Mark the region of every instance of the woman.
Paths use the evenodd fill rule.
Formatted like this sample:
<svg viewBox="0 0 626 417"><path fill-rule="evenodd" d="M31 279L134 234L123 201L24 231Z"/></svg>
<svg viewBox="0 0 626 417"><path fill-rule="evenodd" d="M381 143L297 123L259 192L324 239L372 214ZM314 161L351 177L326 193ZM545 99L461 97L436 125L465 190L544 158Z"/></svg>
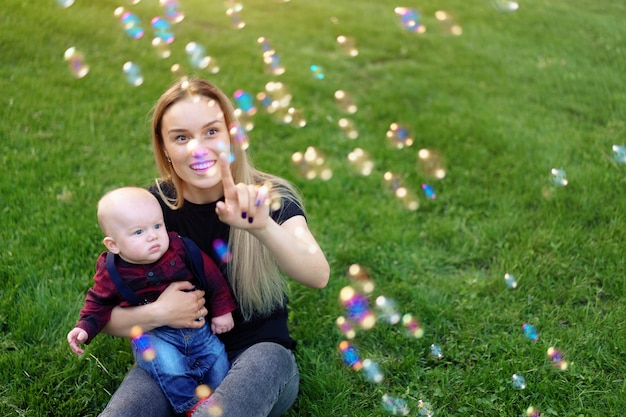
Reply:
<svg viewBox="0 0 626 417"><path fill-rule="evenodd" d="M216 404L223 417L279 416L290 408L298 392L299 376L293 353L295 342L289 337L284 279L279 271L300 283L313 288L325 288L329 278L329 264L308 228L299 196L287 181L255 169L241 145L231 137L230 130L236 123L233 106L226 95L209 82L197 79L183 79L172 86L160 97L154 109L152 125L153 147L161 178L151 189L163 207L167 228L190 238L215 259L228 281L237 303L234 330L220 335L233 366L208 403ZM190 283L174 283L152 304L128 308L115 308L104 331L112 335L128 337L131 326L140 325L145 331L162 326L185 328L201 327L206 313L203 291L193 291ZM161 390L143 370L133 367L101 416L174 416ZM232 253L213 250L222 246L226 241Z"/></svg>

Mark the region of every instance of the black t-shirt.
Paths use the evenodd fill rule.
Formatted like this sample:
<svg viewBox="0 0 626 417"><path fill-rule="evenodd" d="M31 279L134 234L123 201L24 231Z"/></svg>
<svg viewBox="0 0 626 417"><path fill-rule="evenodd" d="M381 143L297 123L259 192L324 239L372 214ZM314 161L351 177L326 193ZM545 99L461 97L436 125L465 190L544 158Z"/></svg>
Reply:
<svg viewBox="0 0 626 417"><path fill-rule="evenodd" d="M168 230L177 232L181 235L190 238L207 254L214 260L229 283L227 266L213 250L213 242L218 238L228 243L230 226L220 221L215 211L217 202L205 204L195 204L185 200L183 206L177 210L173 210L164 203L156 190L156 186L151 186L150 190L157 198L163 210L165 224ZM269 316L256 316L247 321L244 320L238 307L233 313L235 325L231 331L218 335L224 344L229 354L233 354L246 348L256 343L269 341L278 343L289 349L294 349L296 343L289 335L287 324L287 300L284 305L276 310ZM284 200L280 209L270 212L271 217L279 224L296 215L304 215L302 208L296 202ZM162 184L162 188L167 192L166 184Z"/></svg>

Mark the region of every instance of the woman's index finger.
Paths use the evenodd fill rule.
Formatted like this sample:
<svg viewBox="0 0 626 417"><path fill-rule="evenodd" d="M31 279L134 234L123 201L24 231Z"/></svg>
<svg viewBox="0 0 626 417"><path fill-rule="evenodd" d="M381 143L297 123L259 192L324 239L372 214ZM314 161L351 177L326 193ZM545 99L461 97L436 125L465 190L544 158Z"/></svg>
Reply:
<svg viewBox="0 0 626 417"><path fill-rule="evenodd" d="M219 159L221 178L225 197L231 197L235 192L235 185L233 177L230 168L230 164L228 155L224 153L219 154Z"/></svg>

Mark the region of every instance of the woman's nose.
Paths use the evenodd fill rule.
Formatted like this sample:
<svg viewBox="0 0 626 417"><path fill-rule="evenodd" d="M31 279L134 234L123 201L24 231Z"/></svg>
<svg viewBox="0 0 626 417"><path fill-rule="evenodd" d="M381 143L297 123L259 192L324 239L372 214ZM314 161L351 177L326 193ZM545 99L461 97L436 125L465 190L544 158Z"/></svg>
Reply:
<svg viewBox="0 0 626 417"><path fill-rule="evenodd" d="M207 148L201 145L197 145L192 151L192 156L195 158L201 158L207 155L209 151L208 150Z"/></svg>

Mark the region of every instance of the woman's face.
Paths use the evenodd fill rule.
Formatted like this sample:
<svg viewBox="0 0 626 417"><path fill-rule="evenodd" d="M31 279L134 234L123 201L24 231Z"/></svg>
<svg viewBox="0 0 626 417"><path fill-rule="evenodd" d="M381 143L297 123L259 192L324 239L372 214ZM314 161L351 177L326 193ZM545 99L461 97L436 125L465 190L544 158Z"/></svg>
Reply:
<svg viewBox="0 0 626 417"><path fill-rule="evenodd" d="M223 190L218 162L219 153L229 154L230 144L229 128L226 124L222 110L217 102L201 97L184 99L170 106L163 116L161 126L161 134L163 138L165 153L170 158L173 169L185 184L183 193L184 198L193 203L201 204L215 201L223 196Z"/></svg>

